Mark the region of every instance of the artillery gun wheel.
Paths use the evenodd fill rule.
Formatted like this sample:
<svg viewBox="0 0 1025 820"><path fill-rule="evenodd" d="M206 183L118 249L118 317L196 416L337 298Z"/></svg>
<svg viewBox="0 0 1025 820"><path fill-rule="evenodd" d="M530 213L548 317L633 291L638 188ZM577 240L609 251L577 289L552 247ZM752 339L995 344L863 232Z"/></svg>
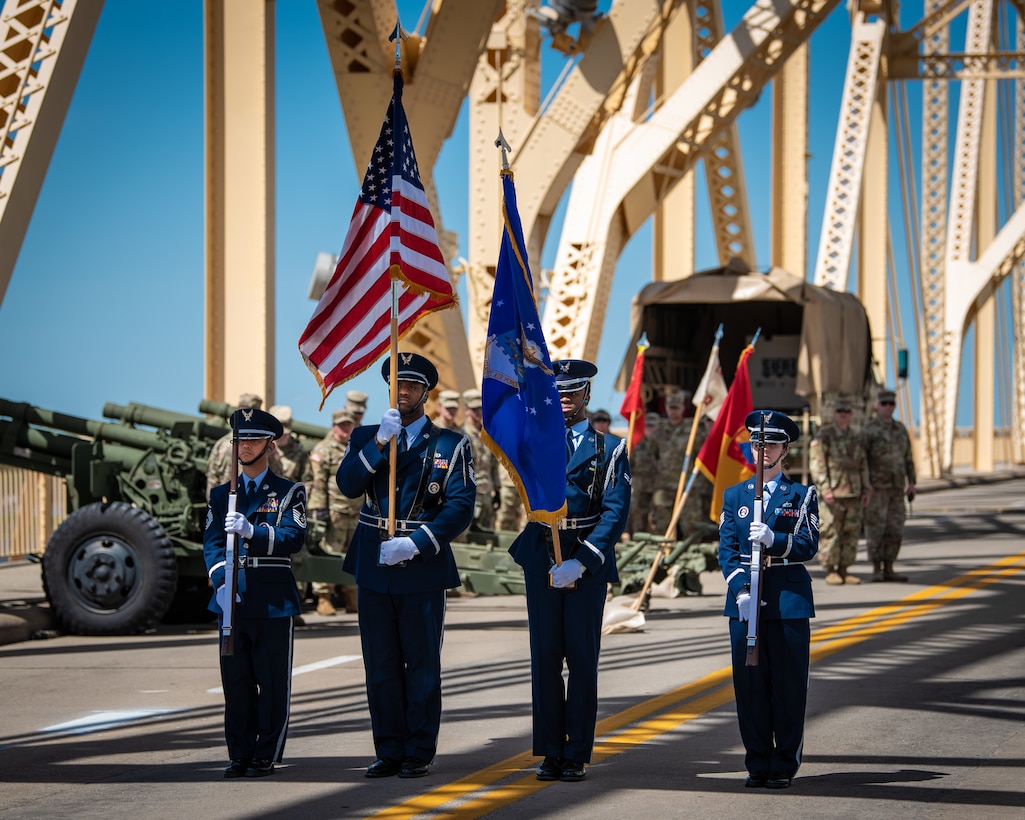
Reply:
<svg viewBox="0 0 1025 820"><path fill-rule="evenodd" d="M92 503L72 513L51 536L42 560L45 591L58 620L68 632L85 635L107 635L136 633L149 627L163 616L172 601L177 583L177 565L173 545L161 525L144 511L123 502Z"/></svg>

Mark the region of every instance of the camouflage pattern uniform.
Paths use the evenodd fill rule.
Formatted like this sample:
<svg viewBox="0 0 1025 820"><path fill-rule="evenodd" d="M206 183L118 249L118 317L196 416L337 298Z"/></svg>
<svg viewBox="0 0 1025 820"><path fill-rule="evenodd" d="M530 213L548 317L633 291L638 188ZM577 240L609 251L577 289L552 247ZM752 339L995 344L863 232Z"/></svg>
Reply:
<svg viewBox="0 0 1025 820"><path fill-rule="evenodd" d="M269 460L269 465L272 472L294 482L302 482L309 492L312 475L310 456L296 437L289 432L284 443L279 441Z"/></svg>
<svg viewBox="0 0 1025 820"><path fill-rule="evenodd" d="M342 494L337 484L336 475L348 445L337 440L332 431L315 445L310 455L311 471L308 506L311 520L325 525L324 535L320 543L320 549L329 554L344 555L357 524L363 498L349 499ZM356 612L355 587L342 587L347 611ZM331 593L332 585L325 582L313 582L313 593L318 599ZM353 421L351 411L343 410L333 414L333 423L337 424L340 420ZM318 612L322 608L318 602Z"/></svg>
<svg viewBox="0 0 1025 820"><path fill-rule="evenodd" d="M820 534L819 561L827 571L826 581L830 584L860 583L856 577L848 574L847 569L856 562L857 547L863 520L863 502L870 493L868 466L861 434L851 429L843 430L836 424L830 423L820 428L809 446L809 468L812 482L820 494ZM834 496L832 501L825 500L830 493Z"/></svg>
<svg viewBox="0 0 1025 820"><path fill-rule="evenodd" d="M500 506L497 514L496 529L505 531L518 532L523 529L525 522L525 511L518 491L508 472L503 465L499 464Z"/></svg>
<svg viewBox="0 0 1025 820"><path fill-rule="evenodd" d="M232 436L230 432L214 443L207 458L207 498L209 499L210 491L216 486L230 481L232 472L231 456L232 452ZM262 398L254 394L244 393L239 398L238 407L262 409Z"/></svg>
<svg viewBox="0 0 1025 820"><path fill-rule="evenodd" d="M693 420L686 417L679 425L663 422L659 435L653 440L653 453L656 460L655 485L653 497L652 521L656 534L664 535L671 521ZM699 473L694 480L677 524L677 538L684 539L711 521L709 516L713 485ZM698 452L711 427L711 420L704 414L699 421L691 457L691 471ZM684 482L691 480L688 474Z"/></svg>
<svg viewBox="0 0 1025 820"><path fill-rule="evenodd" d="M865 425L863 432L870 482L873 492L865 517L868 554L874 565L873 580L907 580L893 573L892 566L900 549L905 519L905 500L907 489L917 483L910 438L905 426L897 420L884 421L874 417Z"/></svg>
<svg viewBox="0 0 1025 820"><path fill-rule="evenodd" d="M462 429L470 441L473 457L473 463L477 491L473 521L477 528L490 530L495 528L496 513L495 502L495 495L498 490L500 479L499 461L495 456L484 444L479 431L467 417ZM468 409L479 409L481 400L479 391L470 390L463 393L463 404Z"/></svg>
<svg viewBox="0 0 1025 820"><path fill-rule="evenodd" d="M652 451L658 435L658 423L650 426L646 419L645 436L632 449L629 455L632 477L631 507L629 521L629 530L631 534L638 532L653 532L650 517L653 492L653 478L658 463Z"/></svg>

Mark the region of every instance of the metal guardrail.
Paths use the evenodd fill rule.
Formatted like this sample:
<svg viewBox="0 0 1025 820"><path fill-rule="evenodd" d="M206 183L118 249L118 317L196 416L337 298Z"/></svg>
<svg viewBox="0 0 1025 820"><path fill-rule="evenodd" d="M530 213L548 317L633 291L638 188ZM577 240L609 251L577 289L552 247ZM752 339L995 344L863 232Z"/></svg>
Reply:
<svg viewBox="0 0 1025 820"><path fill-rule="evenodd" d="M41 555L52 532L67 516L67 493L64 479L9 466L0 466L0 561L18 559L32 553Z"/></svg>

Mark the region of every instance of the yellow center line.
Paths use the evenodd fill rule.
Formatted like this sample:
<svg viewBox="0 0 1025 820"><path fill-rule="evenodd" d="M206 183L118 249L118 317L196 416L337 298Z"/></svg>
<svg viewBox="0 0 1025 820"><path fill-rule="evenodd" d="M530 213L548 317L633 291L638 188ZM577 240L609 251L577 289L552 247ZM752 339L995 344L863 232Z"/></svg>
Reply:
<svg viewBox="0 0 1025 820"><path fill-rule="evenodd" d="M733 700L732 669L726 667L661 695L648 699L598 722L592 762L600 762L668 732ZM431 818L454 818L472 820L553 784L536 780L533 769L537 756L529 752L522 752L490 766L375 813L373 818L411 818L430 812ZM812 636L811 659L813 663L883 633L996 582L1025 570L1024 552L957 577L947 582L912 593L898 602L879 607L818 631ZM437 811L448 803L457 803L449 809ZM512 780L526 770L530 773Z"/></svg>

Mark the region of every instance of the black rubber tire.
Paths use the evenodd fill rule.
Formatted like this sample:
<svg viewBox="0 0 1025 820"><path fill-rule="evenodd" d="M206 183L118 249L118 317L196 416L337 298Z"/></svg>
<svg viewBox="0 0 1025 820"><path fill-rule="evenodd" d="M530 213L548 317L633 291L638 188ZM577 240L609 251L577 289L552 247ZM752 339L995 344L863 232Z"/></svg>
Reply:
<svg viewBox="0 0 1025 820"><path fill-rule="evenodd" d="M172 601L177 583L177 565L173 545L161 525L146 512L123 502L90 504L72 513L51 536L42 559L44 587L58 623L68 632L83 635L115 635L136 633L147 629L162 618Z"/></svg>

